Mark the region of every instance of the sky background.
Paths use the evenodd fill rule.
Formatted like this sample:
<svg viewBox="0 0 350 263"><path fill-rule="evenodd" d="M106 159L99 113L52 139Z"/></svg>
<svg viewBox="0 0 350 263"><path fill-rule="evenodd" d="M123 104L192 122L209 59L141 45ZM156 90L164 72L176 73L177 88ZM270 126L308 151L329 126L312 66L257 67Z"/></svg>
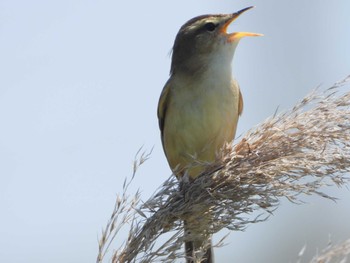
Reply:
<svg viewBox="0 0 350 263"><path fill-rule="evenodd" d="M184 22L197 15L211 13L230 13L251 5L258 7L242 15L231 27L229 31L249 31L263 33L264 37L243 39L237 49L233 64L233 71L240 84L245 102L244 114L240 120L237 135L241 134L273 114L276 108L288 109L319 84L325 88L350 74L350 1L300 0L229 1L189 0L168 1L154 0L145 1L75 0L46 1L0 0L0 248L0 262L17 262L96 262L98 238L112 211L116 195L121 192L123 179L131 175L134 156L141 146L146 150L154 149L151 158L140 169L131 190L141 189L145 201L171 173L164 156L160 140L156 112L159 95L168 77L170 62L170 51L177 31ZM350 237L350 190L333 187L325 190L340 199L336 203L319 197L307 197L305 205L293 205L282 199L281 206L267 222L250 226L245 232L231 233L224 247L215 251L217 262L269 263L296 262L299 251L306 245L305 263L331 239L335 244ZM215 236L216 241L228 232L224 231ZM117 240L123 241L126 236L120 235Z"/></svg>

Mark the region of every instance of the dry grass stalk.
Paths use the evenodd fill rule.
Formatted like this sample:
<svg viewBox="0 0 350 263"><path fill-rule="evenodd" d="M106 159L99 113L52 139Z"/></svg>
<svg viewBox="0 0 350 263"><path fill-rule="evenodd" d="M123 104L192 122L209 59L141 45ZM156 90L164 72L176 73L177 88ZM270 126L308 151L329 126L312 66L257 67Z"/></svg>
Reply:
<svg viewBox="0 0 350 263"><path fill-rule="evenodd" d="M278 207L280 197L285 197L294 202L302 202L302 194L317 194L327 198L334 199L321 192L321 187L327 184L344 185L348 180L346 174L350 169L350 92L341 92L341 87L350 82L350 76L341 82L335 84L324 92L314 92L307 96L291 110L272 117L247 133L236 146L227 145L214 164L205 164L208 170L192 183L181 182L184 191L179 191L179 183L172 175L149 200L136 209L136 217L127 219L132 222L128 238L123 247L114 252L113 262L150 262L154 261L171 262L185 256L181 248L184 240L182 222L191 214L203 215L210 207L210 232L215 233L224 228L235 231L244 229L248 224L266 220L266 218L247 218L254 212L271 212ZM157 237L171 230L173 234L164 244L156 244ZM106 242L105 234L99 244ZM117 215L119 210L111 218L112 223ZM127 214L132 215L131 209Z"/></svg>
<svg viewBox="0 0 350 263"><path fill-rule="evenodd" d="M350 239L349 239L344 242L337 245L335 245L329 244L327 248L322 251L311 260L310 263L344 263L349 262L350 258L349 259L350 251Z"/></svg>

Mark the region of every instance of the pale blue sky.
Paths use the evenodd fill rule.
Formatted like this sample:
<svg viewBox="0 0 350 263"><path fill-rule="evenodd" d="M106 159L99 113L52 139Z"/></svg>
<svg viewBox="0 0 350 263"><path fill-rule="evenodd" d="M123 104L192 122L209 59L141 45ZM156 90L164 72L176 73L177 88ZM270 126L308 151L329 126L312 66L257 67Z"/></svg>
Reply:
<svg viewBox="0 0 350 263"><path fill-rule="evenodd" d="M0 0L0 208L0 262L94 262L97 254L97 237L108 218L125 176L131 175L134 155L142 145L146 150L154 147L151 159L140 169L133 189L140 188L146 200L170 173L161 146L156 115L156 108L160 92L168 76L170 61L169 52L179 27L187 20L197 15L209 13L230 13L253 4L258 7L242 15L230 29L263 33L265 37L244 39L239 45L234 60L234 74L240 83L245 101L244 113L239 123L238 135L272 115L278 105L282 110L290 107L316 86L322 83L326 87L350 74L350 0L328 1L323 0L293 1L232 1L186 0L170 1L91 1ZM341 199L336 203L316 197L307 199L310 203L300 206L292 205L285 201L268 222L250 226L244 233L232 233L227 240L228 245L216 251L217 262L295 262L299 251L306 243L308 256L315 254L316 248L325 247L330 236L335 243L350 237L349 190L333 188L327 191Z"/></svg>

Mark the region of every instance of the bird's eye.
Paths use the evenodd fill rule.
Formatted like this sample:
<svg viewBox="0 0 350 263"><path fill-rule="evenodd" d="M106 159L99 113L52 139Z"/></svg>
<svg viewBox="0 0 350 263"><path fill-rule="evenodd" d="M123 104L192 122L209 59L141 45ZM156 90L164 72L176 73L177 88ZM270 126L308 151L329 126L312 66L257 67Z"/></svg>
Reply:
<svg viewBox="0 0 350 263"><path fill-rule="evenodd" d="M217 26L217 25L211 22L209 22L204 25L204 26L207 31L211 32L215 30Z"/></svg>

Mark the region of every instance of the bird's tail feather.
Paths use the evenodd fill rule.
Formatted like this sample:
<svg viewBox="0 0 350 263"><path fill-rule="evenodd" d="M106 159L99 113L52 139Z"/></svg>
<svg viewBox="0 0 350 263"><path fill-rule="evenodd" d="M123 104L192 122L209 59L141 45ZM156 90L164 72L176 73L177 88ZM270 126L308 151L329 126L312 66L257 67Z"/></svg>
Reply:
<svg viewBox="0 0 350 263"><path fill-rule="evenodd" d="M196 228L196 229L185 221L184 223L185 237L185 241L186 263L214 263L214 258L213 251L211 243L211 235L206 234L207 231Z"/></svg>

